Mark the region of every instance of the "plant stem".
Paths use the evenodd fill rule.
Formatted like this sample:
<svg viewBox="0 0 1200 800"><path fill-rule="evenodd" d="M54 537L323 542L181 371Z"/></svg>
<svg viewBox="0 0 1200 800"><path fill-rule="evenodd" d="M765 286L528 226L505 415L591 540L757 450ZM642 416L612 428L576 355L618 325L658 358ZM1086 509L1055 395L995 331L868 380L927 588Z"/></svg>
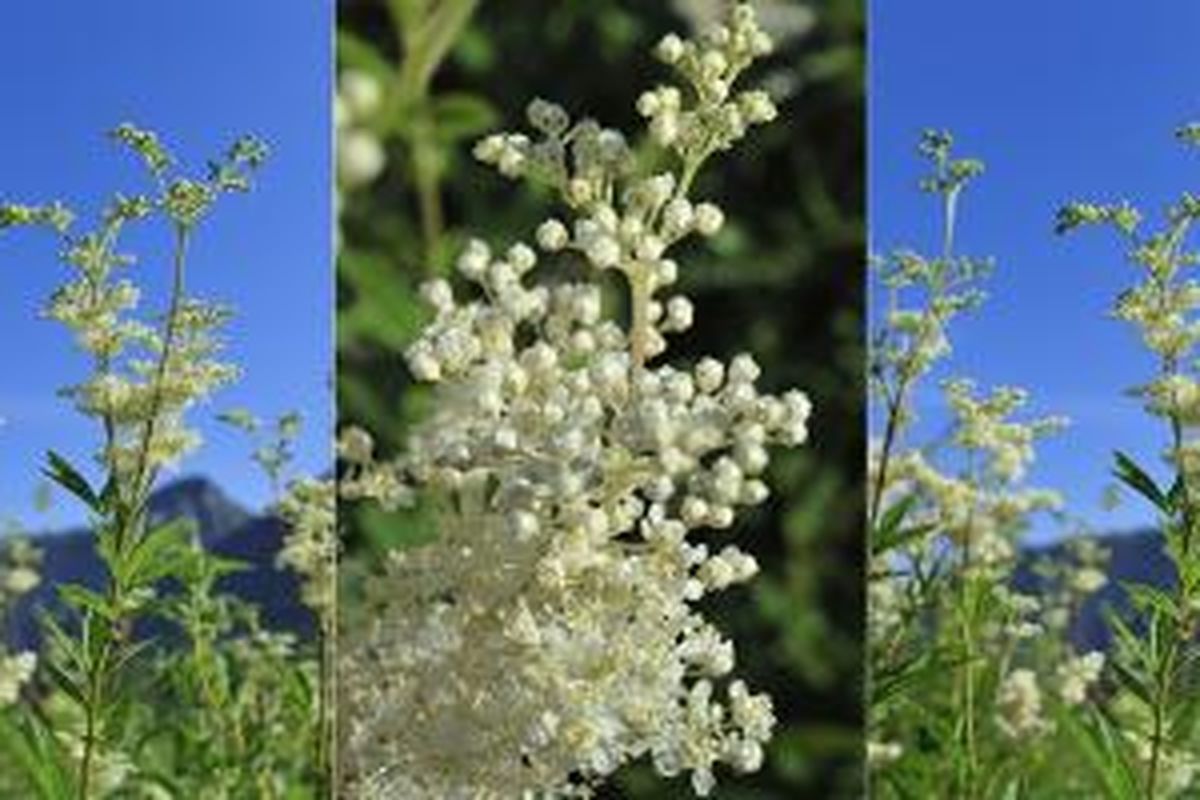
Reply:
<svg viewBox="0 0 1200 800"><path fill-rule="evenodd" d="M182 303L187 245L187 227L177 226L173 266L173 279L161 353L155 369L154 390L150 412L139 444L138 459L123 503L109 513L111 518L105 526L115 538L114 558L124 557L126 545L135 538L145 521L145 507L153 481L153 475L149 469L149 454L163 400L162 388L178 330L178 318ZM87 693L84 704L85 728L78 783L80 800L89 800L91 770L99 740L99 731L104 701L104 685L109 679L114 646L123 636L128 621L116 612L122 605L126 591L121 579L121 571L110 569L107 593L108 606L115 611L111 618L102 622L109 626L96 658L90 659L87 674ZM85 630L90 631L97 618L92 610L85 612ZM105 421L105 439L111 441L110 423ZM110 465L114 479L119 479L116 463Z"/></svg>
<svg viewBox="0 0 1200 800"><path fill-rule="evenodd" d="M976 784L978 767L977 740L975 727L976 705L974 674L975 646L975 598L972 590L973 544L972 537L975 513L975 504L973 501L968 514L963 540L961 570L958 580L958 600L963 650L963 662L960 674L962 689L963 746L965 753L963 781L963 797L972 800L976 795ZM972 448L967 455L967 473L971 486L980 486L980 478L976 469L975 452Z"/></svg>
<svg viewBox="0 0 1200 800"><path fill-rule="evenodd" d="M635 373L643 368L647 357L646 352L650 333L649 310L651 299L653 278L647 265L636 261L627 273L630 287L631 317L630 338L631 357Z"/></svg>
<svg viewBox="0 0 1200 800"><path fill-rule="evenodd" d="M903 380L898 384L896 397L888 403L884 435L882 440L878 466L872 488L868 513L868 531L873 532L877 525L887 481L887 475L890 465L891 454L895 446L899 432L903 402L907 389L907 381Z"/></svg>
<svg viewBox="0 0 1200 800"><path fill-rule="evenodd" d="M322 615L319 670L317 765L320 772L318 782L325 785L324 796L333 797L337 786L336 736L335 671L335 624L332 610Z"/></svg>
<svg viewBox="0 0 1200 800"><path fill-rule="evenodd" d="M431 4L423 16L416 17L411 6L400 0L392 0L389 4L397 42L403 56L389 100L385 106L386 128L402 117L408 117L409 124L404 134L408 141L421 225L425 270L432 269L445 226L441 194L442 154L430 101L430 87L433 76L477 8L480 0L445 0Z"/></svg>
<svg viewBox="0 0 1200 800"><path fill-rule="evenodd" d="M172 353L172 349L178 334L179 313L183 297L189 228L177 224L175 231L175 244L171 293L163 338L162 351L155 369L154 389L148 418L142 438L132 486L135 516L139 516L148 497L154 479L153 472L149 467L149 455L163 403L163 386Z"/></svg>

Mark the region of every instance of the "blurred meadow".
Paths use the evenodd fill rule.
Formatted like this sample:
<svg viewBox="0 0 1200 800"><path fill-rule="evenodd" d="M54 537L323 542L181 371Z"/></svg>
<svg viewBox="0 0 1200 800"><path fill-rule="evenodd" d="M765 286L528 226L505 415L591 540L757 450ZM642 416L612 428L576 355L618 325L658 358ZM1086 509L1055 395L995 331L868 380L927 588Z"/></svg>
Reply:
<svg viewBox="0 0 1200 800"><path fill-rule="evenodd" d="M680 361L750 351L763 367L767 391L796 385L810 394L815 407L810 444L778 455L771 465L772 499L748 516L738 537L764 566L759 580L723 596L711 610L737 644L744 677L773 696L781 723L760 774L719 782L719 798L841 798L861 795L861 745L863 458L862 314L864 231L863 4L857 0L813 3L763 2L756 4L779 49L749 80L763 83L780 106L780 121L756 131L736 153L720 157L699 177L698 194L723 203L729 222L711 243L690 244L681 257L681 288L696 302L696 327L673 340ZM427 398L411 384L400 354L426 318L416 287L428 277L450 275L454 257L470 234L502 242L540 222L548 203L473 162L470 147L486 132L519 126L527 101L540 96L628 131L641 129L633 106L638 94L665 77L649 50L664 33L702 28L722 12L723 3L686 0L649 4L625 0L427 3L346 1L338 4L338 63L343 75L368 73L383 90L374 113L355 118L355 87L342 84L339 130L338 397L341 425L359 424L373 432L385 457L396 451ZM390 514L363 508L344 515L346 554L342 571L345 624L353 624L356 585L383 553L433 535L419 511ZM600 797L648 799L692 796L684 781L664 782L646 769L625 770ZM417 6L435 9L422 18Z"/></svg>

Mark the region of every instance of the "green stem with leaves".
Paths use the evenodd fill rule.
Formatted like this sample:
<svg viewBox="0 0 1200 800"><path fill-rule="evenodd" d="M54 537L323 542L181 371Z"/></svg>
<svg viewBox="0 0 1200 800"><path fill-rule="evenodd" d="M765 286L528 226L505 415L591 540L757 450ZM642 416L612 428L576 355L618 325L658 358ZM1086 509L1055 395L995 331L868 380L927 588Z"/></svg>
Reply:
<svg viewBox="0 0 1200 800"><path fill-rule="evenodd" d="M149 455L164 399L163 386L176 339L183 296L188 236L187 226L177 225L173 258L173 278L160 355L154 369L154 388L149 416L138 444L138 457L129 485L122 491L122 475L117 464L110 460L108 481L118 487L116 507L109 512L111 518L101 525L101 534L114 536L112 552L118 564L109 566L107 605L112 612L103 620L91 608L85 613L84 632L102 631L103 640L95 657L90 657L83 705L85 728L78 783L80 800L89 800L93 765L98 748L106 701L106 687L111 679L115 652L126 635L129 622L122 613L128 588L124 584L124 570L119 567L119 560L128 554L130 545L136 541L146 522L146 505L153 486L154 476L149 467ZM112 446L112 423L106 419L104 424L106 439Z"/></svg>
<svg viewBox="0 0 1200 800"><path fill-rule="evenodd" d="M477 8L481 0L432 0L425 2L410 0L388 0L397 43L403 56L386 104L386 118L398 125L401 119L404 127L397 129L408 141L412 174L417 195L426 268L432 268L445 225L441 191L441 180L444 169L443 148L439 139L436 120L430 106L431 83L433 76Z"/></svg>

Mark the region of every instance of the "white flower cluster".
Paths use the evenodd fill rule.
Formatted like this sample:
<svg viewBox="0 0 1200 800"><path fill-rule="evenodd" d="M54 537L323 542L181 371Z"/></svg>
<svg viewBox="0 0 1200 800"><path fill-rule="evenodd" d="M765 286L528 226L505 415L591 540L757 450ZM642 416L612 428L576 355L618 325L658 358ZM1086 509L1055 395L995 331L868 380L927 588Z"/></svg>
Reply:
<svg viewBox="0 0 1200 800"><path fill-rule="evenodd" d="M874 641L886 641L909 616L911 571L906 568L906 560L927 564L950 541L964 557L969 549L969 564L965 564L971 575L997 581L1006 580L1015 562L1017 537L1034 512L1058 509L1063 501L1056 491L1020 486L1020 478L1035 455L1033 445L1038 438L1058 431L1066 422L1052 417L1018 423L1009 419L1025 401L1024 391L1004 388L978 399L969 381L949 381L944 388L953 419L951 440L965 452L972 452L970 470L952 475L932 463L917 448L894 454L890 460L883 504L887 509L902 498L916 498L907 523L925 529L925 534L906 543L902 552L884 553L873 560L869 585L869 627ZM1032 623L1017 621L1008 626L1006 633L1024 639ZM872 477L879 468L879 457L870 458ZM1014 609L1018 617L1033 616L1020 609Z"/></svg>
<svg viewBox="0 0 1200 800"><path fill-rule="evenodd" d="M1037 438L1055 433L1066 427L1068 421L1060 417L1050 417L1022 423L1011 422L1007 419L1027 403L1027 391L1012 387L999 387L984 398L974 397L974 386L970 381L956 380L945 383L945 393L948 405L955 418L955 443L965 450L980 452L987 462L985 481L1015 482L1022 478L1027 467L1035 459L1034 444Z"/></svg>
<svg viewBox="0 0 1200 800"><path fill-rule="evenodd" d="M648 120L651 139L677 155L683 164L679 186L666 188L664 200L686 194L696 170L711 154L726 150L746 134L750 126L774 120L778 111L765 92L754 90L733 94L734 81L758 58L772 51L771 38L759 28L751 5L738 4L725 24L714 26L694 42L669 34L656 46L655 54L684 78L684 86L664 85L641 95L636 110ZM629 175L635 163L624 135L586 119L573 125L564 109L540 99L529 106L529 122L542 137L537 142L525 134L497 134L480 141L474 155L509 177L528 177L558 186L571 208L595 209L612 205L616 181ZM712 206L693 209L674 208L675 224L709 233L720 227L720 217ZM627 205L648 205L661 184L630 188ZM612 248L602 244L597 251L601 261L616 265Z"/></svg>
<svg viewBox="0 0 1200 800"><path fill-rule="evenodd" d="M750 4L755 10L762 28L777 43L782 44L808 33L816 23L817 15L811 6L793 0L753 0ZM672 0L672 8L687 20L694 31L702 32L720 23L727 10L727 4L721 0Z"/></svg>
<svg viewBox="0 0 1200 800"><path fill-rule="evenodd" d="M24 652L14 655L6 655L0 654L0 710L17 702L22 687L31 680L36 669L37 655L33 652Z"/></svg>
<svg viewBox="0 0 1200 800"><path fill-rule="evenodd" d="M1110 225L1126 239L1128 260L1138 267L1140 281L1120 293L1114 305L1114 316L1134 326L1146 347L1158 358L1158 368L1154 377L1134 390L1143 397L1146 411L1165 420L1178 431L1164 456L1179 469L1193 503L1200 492L1200 438L1196 437L1200 421L1200 383L1196 370L1196 347L1200 340L1200 286L1191 273L1198 260L1186 241L1190 230L1200 218L1200 200L1188 192L1167 210L1165 223L1159 231L1141 232L1142 216L1138 210L1126 203L1107 205L1072 203L1058 211L1058 232L1067 232L1086 225ZM1196 146L1192 126L1184 126L1178 137L1190 146Z"/></svg>
<svg viewBox="0 0 1200 800"><path fill-rule="evenodd" d="M903 755L904 749L902 745L897 742L887 742L871 740L866 743L866 756L867 766L872 769L878 769L898 761Z"/></svg>
<svg viewBox="0 0 1200 800"><path fill-rule="evenodd" d="M1014 669L1004 677L997 691L996 700L996 723L1004 734L1013 740L1021 740L1046 732L1052 725L1042 717L1043 706L1042 697L1036 674L1032 669Z"/></svg>
<svg viewBox="0 0 1200 800"><path fill-rule="evenodd" d="M1066 705L1080 705L1086 700L1088 691L1100 678L1106 660L1104 652L1093 651L1065 662L1058 667L1057 674L1060 681L1060 696Z"/></svg>
<svg viewBox="0 0 1200 800"><path fill-rule="evenodd" d="M302 579L302 601L319 616L325 617L335 608L336 588L336 487L332 481L304 478L293 481L276 507L276 512L289 528L277 558L280 566L293 569Z"/></svg>
<svg viewBox="0 0 1200 800"><path fill-rule="evenodd" d="M508 174L548 179L560 189L576 220L548 220L535 234L540 250L520 242L497 254L479 240L467 245L457 264L470 289L460 294L444 279L428 283L422 293L436 316L405 355L415 377L435 385L434 413L412 433L406 453L391 463L375 463L369 435L345 431L339 449L347 465L342 494L396 504L418 497L437 513L438 537L432 544L396 552L369 592L377 607L371 622L341 639L342 771L354 797L517 798L587 796L591 785L631 759L647 756L664 777L689 772L696 795L710 794L718 762L746 772L759 769L774 721L770 699L727 677L735 666L734 647L694 607L703 596L745 581L759 570L754 558L733 544L703 544L694 533L731 530L740 508L765 501L769 446L802 444L808 436L809 400L797 390L773 397L755 388L761 370L748 354L724 363L708 357L687 368L650 362L666 350L666 335L690 327L694 312L685 297L655 300L655 292L676 282L678 267L666 250L689 233L714 234L723 220L717 207L687 199L690 179L708 152L680 148L683 175L636 177L624 138L587 120L574 126L562 109L539 100L528 109L531 121L547 138L536 145L522 135L500 134L481 142L476 155ZM725 80L768 47L746 6L739 6L718 45L679 43L687 65L724 53L710 80ZM627 329L606 310L599 283L605 270L623 276L631 294ZM591 273L577 282L534 278L540 262L549 258L581 260ZM730 131L705 111L685 139L726 142Z"/></svg>
<svg viewBox="0 0 1200 800"><path fill-rule="evenodd" d="M0 551L0 619L4 619L11 603L35 588L41 582L37 569L41 561L41 552L35 548L24 538L14 537L5 540ZM22 687L33 678L37 663L37 656L35 652L7 653L2 639L0 639L0 710L17 702Z"/></svg>
<svg viewBox="0 0 1200 800"><path fill-rule="evenodd" d="M41 551L34 547L26 538L14 536L5 539L0 562L0 608L37 587L41 581L38 570L42 557Z"/></svg>
<svg viewBox="0 0 1200 800"><path fill-rule="evenodd" d="M186 409L236 377L237 369L214 359L221 346L214 332L229 318L227 310L184 296L184 266L187 238L221 193L247 191L251 174L266 158L266 146L252 136L239 139L220 160L210 163L210 176L204 181L168 175L175 161L153 133L123 123L111 135L143 159L159 190L158 195L113 196L95 230L72 234L73 215L58 204L34 207L12 205L0 206L0 226L46 224L54 228L63 240L62 259L74 275L53 293L45 313L71 330L80 348L92 357L95 368L87 380L65 390L83 413L104 422L107 439L101 459L118 472L146 477L159 467L175 461L198 443L198 434L182 425ZM176 232L176 247L171 305L161 321L136 316L141 294L133 283L118 276L134 260L116 249L125 226L159 213L166 217Z"/></svg>

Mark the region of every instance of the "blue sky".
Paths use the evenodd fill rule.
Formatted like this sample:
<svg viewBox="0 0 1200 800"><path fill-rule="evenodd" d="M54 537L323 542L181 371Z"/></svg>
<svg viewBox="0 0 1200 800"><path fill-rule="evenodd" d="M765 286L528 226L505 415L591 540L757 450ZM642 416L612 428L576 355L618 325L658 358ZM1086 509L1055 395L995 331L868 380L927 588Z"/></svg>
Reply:
<svg viewBox="0 0 1200 800"><path fill-rule="evenodd" d="M8 4L0 30L0 74L4 74L4 123L0 130L0 199L34 202L58 197L93 211L115 188L133 192L145 187L139 166L102 134L126 119L158 131L184 163L200 170L239 134L252 131L268 141L274 151L252 195L227 197L195 234L188 274L193 292L234 305L237 315L228 331L229 353L246 371L242 380L193 414L209 442L181 471L208 474L244 504L262 505L268 492L247 458L249 443L210 421L217 411L240 405L266 416L297 408L307 419L297 465L311 472L328 468L331 422L332 303L330 129L332 0L314 2L219 0L185 4L127 0L98 3L42 0ZM52 446L83 464L94 447L95 431L54 394L57 388L80 379L87 367L59 325L36 318L39 307L64 274L50 237L24 231L0 236L0 335L4 356L0 396L0 518L16 516L35 528L56 527L83 518L74 504L60 495L48 515L33 515L30 504L44 450ZM162 297L167 271L162 231L128 241L142 253L137 275L155 300Z"/></svg>
<svg viewBox="0 0 1200 800"><path fill-rule="evenodd" d="M953 130L961 154L983 158L988 171L963 198L958 251L996 257L999 266L990 284L991 300L976 317L963 321L952 333L957 347L952 371L976 378L982 385L1017 384L1032 391L1034 411L1068 414L1075 423L1068 432L1043 446L1031 480L1064 490L1074 512L1102 530L1127 529L1153 520L1143 505L1129 497L1115 511L1103 511L1099 502L1115 446L1160 469L1164 432L1121 392L1150 375L1154 365L1125 324L1106 317L1113 298L1135 278L1114 238L1098 230L1063 239L1052 235L1054 211L1067 199L1128 199L1155 215L1184 190L1200 190L1200 154L1179 148L1171 134L1181 123L1200 119L1200 72L1196 63L1195 34L1200 28L1200 4L1183 0L1142 3L1013 0L1003 3L965 3L960 0L875 1L870 15L869 208L872 247L877 253L903 243L934 252L936 210L931 199L914 190L920 166L914 152L918 133L926 126ZM921 400L927 425L936 427L939 417L928 396ZM1034 531L1038 538L1053 534L1048 523Z"/></svg>

